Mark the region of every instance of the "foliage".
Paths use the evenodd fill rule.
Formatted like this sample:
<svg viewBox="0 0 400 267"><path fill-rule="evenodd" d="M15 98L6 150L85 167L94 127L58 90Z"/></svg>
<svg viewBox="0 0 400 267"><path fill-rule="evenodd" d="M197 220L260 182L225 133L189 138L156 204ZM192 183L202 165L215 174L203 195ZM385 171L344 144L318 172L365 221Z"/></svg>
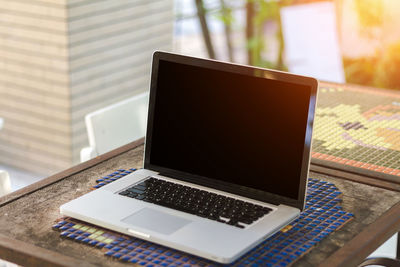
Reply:
<svg viewBox="0 0 400 267"><path fill-rule="evenodd" d="M355 0L355 5L358 21L361 27L359 27L359 33L364 36L371 39L380 38L376 35L381 31L378 30L382 29L384 17L384 5L382 0Z"/></svg>
<svg viewBox="0 0 400 267"><path fill-rule="evenodd" d="M252 18L254 27L254 34L247 42L247 48L251 53L251 61L254 65L264 67L273 67L273 63L267 60L263 60L261 54L264 49L266 49L266 44L264 40L264 28L266 21L271 20L277 21L279 18L279 7L277 1L252 0L256 11L254 17Z"/></svg>
<svg viewBox="0 0 400 267"><path fill-rule="evenodd" d="M247 41L247 49L249 52L249 62L254 65L263 67L286 70L283 60L284 42L282 34L280 11L281 7L292 4L294 0L245 0L249 3L251 3L254 9L254 13L252 19L252 35ZM375 56L352 59L354 58L343 58L346 78L346 82L369 86L389 88L400 90L400 42L384 48L377 49ZM382 0L354 0L359 22L362 27L362 33L370 38L376 38L375 34L376 30L383 26L383 5ZM263 58L263 52L268 49L264 34L265 26L269 22L276 23L277 29L275 37L279 44L278 55L276 62ZM227 25L231 25L235 21L230 8L227 12L221 12L219 18Z"/></svg>
<svg viewBox="0 0 400 267"><path fill-rule="evenodd" d="M347 82L357 84L369 86L374 86L374 76L377 58L373 57L368 58L364 57L362 58L343 58L343 62L346 79Z"/></svg>
<svg viewBox="0 0 400 267"><path fill-rule="evenodd" d="M397 42L388 46L386 49L378 50L373 57L366 58L350 59L343 58L347 82L369 86L400 90L400 42Z"/></svg>
<svg viewBox="0 0 400 267"><path fill-rule="evenodd" d="M383 22L383 1L381 0L355 0L355 6L357 11L358 17L358 19L361 25L364 28L378 27L382 26Z"/></svg>
<svg viewBox="0 0 400 267"><path fill-rule="evenodd" d="M221 9L219 13L214 16L221 21L226 25L228 26L232 26L234 22L234 17L232 12L232 8L228 6L225 5L221 6Z"/></svg>
<svg viewBox="0 0 400 267"><path fill-rule="evenodd" d="M348 59L343 59L347 82L360 84L370 86L387 88L400 90L400 81L399 77L400 73L400 41L383 47L383 44L377 48L374 56L368 58ZM382 0L355 0L355 4L358 20L360 24L361 33L371 39L379 38L375 33L384 26L384 4Z"/></svg>
<svg viewBox="0 0 400 267"><path fill-rule="evenodd" d="M384 52L377 65L374 82L375 86L395 89L400 89L400 47L400 42L391 45L386 48Z"/></svg>
<svg viewBox="0 0 400 267"><path fill-rule="evenodd" d="M254 9L254 13L251 19L253 28L252 29L253 35L246 40L246 46L249 56L248 62L253 65L258 66L283 70L287 70L287 69L283 62L284 40L283 40L280 17L280 8L284 5L290 4L293 0L284 0L278 1L272 0L246 0L246 2L251 4ZM263 52L267 50L268 48L265 35L265 25L269 22L277 23L277 28L275 37L278 42L278 55L276 61L272 61L263 57ZM230 1L221 1L221 9L217 16L218 19L222 21L225 25L232 26L234 22L234 17L232 14L232 9L226 4Z"/></svg>
<svg viewBox="0 0 400 267"><path fill-rule="evenodd" d="M254 30L254 35L247 42L247 48L250 52L251 56L250 62L257 66L277 69L282 70L287 70L286 66L284 66L283 60L284 42L282 32L281 20L280 15L280 8L285 4L287 4L292 1L280 1L258 0L247 0L254 5L255 9L255 13L253 18ZM277 26L276 36L275 37L278 42L279 49L277 58L275 62L265 59L262 55L262 51L268 49L266 42L265 44L264 28L267 22L271 22L271 21L275 22Z"/></svg>

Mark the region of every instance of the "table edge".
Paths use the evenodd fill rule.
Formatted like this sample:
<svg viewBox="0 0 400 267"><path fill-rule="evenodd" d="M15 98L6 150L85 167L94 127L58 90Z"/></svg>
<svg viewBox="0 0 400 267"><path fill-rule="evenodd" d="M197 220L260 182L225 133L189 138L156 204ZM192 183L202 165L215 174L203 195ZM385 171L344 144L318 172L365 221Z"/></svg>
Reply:
<svg viewBox="0 0 400 267"><path fill-rule="evenodd" d="M14 263L19 265L26 266L42 266L46 267L59 266L96 266L86 262L83 262L72 257L68 256L28 243L18 240L10 238L0 234L0 258Z"/></svg>
<svg viewBox="0 0 400 267"><path fill-rule="evenodd" d="M400 92L397 90L386 88L375 87L364 85L357 84L353 83L343 83L327 81L323 81L319 80L319 86L325 86L327 87L332 86L344 88L346 89L367 92L376 93L377 91L386 95L390 95L392 96L399 97L400 99Z"/></svg>
<svg viewBox="0 0 400 267"><path fill-rule="evenodd" d="M384 179L377 178L372 175L366 174L361 174L356 172L352 172L348 170L342 170L334 166L320 165L318 161L312 161L310 165L310 171L320 174L327 175L340 179L349 180L355 182L364 184L376 187L394 191L400 192L400 183Z"/></svg>

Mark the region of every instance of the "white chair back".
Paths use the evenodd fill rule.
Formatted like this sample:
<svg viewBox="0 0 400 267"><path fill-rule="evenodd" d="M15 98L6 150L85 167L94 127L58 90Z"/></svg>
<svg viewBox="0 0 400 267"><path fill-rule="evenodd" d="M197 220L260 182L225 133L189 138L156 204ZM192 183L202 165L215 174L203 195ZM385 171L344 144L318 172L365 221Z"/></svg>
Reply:
<svg viewBox="0 0 400 267"><path fill-rule="evenodd" d="M324 81L329 81L341 83L345 83L345 77L340 46L337 31L335 5L333 2L319 2L288 6L281 9L282 30L285 43L285 55L289 71L293 73L311 76Z"/></svg>
<svg viewBox="0 0 400 267"><path fill-rule="evenodd" d="M8 172L4 171L5 170L0 170L0 197L11 192L11 185L9 176ZM3 118L0 118L0 130L2 129L4 122Z"/></svg>
<svg viewBox="0 0 400 267"><path fill-rule="evenodd" d="M8 172L4 171L5 170L0 170L0 197L7 194L11 192L11 185L9 176Z"/></svg>
<svg viewBox="0 0 400 267"><path fill-rule="evenodd" d="M96 111L86 115L85 119L88 135L90 147L92 148L92 157L98 155L105 153L133 141L145 136L147 124L148 98L148 93L143 93ZM82 152L81 155L81 161L86 159L82 159Z"/></svg>

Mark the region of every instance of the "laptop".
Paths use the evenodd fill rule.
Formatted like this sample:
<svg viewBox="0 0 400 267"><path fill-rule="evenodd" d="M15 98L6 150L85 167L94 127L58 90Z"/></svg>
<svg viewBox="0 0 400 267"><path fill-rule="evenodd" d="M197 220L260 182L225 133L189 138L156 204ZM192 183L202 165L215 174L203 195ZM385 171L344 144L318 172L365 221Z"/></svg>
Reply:
<svg viewBox="0 0 400 267"><path fill-rule="evenodd" d="M143 168L116 181L69 202L59 207L62 214L122 233L169 247L221 263L231 263L261 242L297 218L304 207L310 156L311 139L318 82L312 78L276 71L203 59L157 51L153 55L148 116Z"/></svg>

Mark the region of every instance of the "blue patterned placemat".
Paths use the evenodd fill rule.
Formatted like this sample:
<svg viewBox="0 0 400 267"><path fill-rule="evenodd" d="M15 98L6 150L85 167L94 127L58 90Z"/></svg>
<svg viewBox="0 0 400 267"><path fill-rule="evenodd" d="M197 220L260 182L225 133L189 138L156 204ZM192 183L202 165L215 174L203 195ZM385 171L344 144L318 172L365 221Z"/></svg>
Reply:
<svg viewBox="0 0 400 267"><path fill-rule="evenodd" d="M236 261L226 266L289 266L312 249L316 244L351 220L354 215L343 210L341 206L341 193L334 184L309 177L306 204L305 209L296 220L266 240ZM79 242L104 250L104 255L124 262L129 262L149 267L154 266L223 266L223 265L179 251L115 232L68 217L60 218L52 228L61 232L59 236ZM121 169L96 180L97 184L92 189L96 189L131 173L137 169L125 170Z"/></svg>

